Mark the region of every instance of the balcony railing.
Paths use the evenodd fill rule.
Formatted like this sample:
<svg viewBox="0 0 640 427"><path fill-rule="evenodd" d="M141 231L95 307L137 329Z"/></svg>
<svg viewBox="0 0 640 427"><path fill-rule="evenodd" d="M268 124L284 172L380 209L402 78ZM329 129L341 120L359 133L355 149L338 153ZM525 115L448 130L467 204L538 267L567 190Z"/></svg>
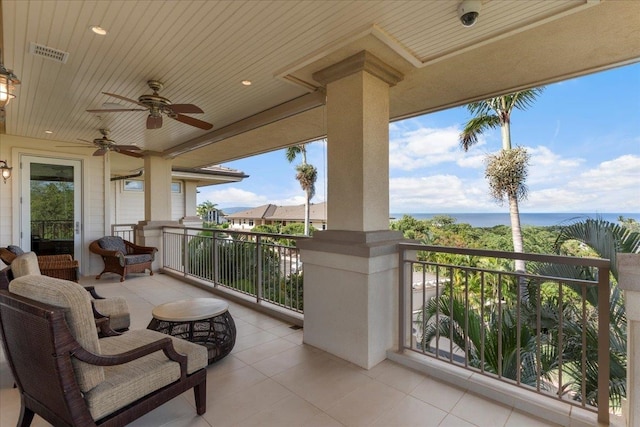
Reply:
<svg viewBox="0 0 640 427"><path fill-rule="evenodd" d="M609 374L610 370L609 327L610 310L609 260L438 247L410 244L399 244L400 265L400 348L434 358L596 412L600 422L609 423ZM515 259L527 261L527 273L512 271Z"/></svg>
<svg viewBox="0 0 640 427"><path fill-rule="evenodd" d="M135 228L136 224L112 224L111 229L111 235L120 237L130 242L135 243Z"/></svg>
<svg viewBox="0 0 640 427"><path fill-rule="evenodd" d="M303 274L299 251L295 245L296 240L304 237L283 235L197 228L178 228L164 227L163 232L163 268L182 273L186 277L192 277L254 297L257 303L267 302L298 313L303 313Z"/></svg>

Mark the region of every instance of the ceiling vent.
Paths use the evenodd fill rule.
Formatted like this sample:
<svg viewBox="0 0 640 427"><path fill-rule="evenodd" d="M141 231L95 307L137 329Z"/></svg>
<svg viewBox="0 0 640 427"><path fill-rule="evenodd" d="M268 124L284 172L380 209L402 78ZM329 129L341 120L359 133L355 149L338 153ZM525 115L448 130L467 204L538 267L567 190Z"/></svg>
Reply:
<svg viewBox="0 0 640 427"><path fill-rule="evenodd" d="M33 55L42 57L62 63L66 63L69 57L69 53L49 47L32 42L30 42L30 46L29 51Z"/></svg>

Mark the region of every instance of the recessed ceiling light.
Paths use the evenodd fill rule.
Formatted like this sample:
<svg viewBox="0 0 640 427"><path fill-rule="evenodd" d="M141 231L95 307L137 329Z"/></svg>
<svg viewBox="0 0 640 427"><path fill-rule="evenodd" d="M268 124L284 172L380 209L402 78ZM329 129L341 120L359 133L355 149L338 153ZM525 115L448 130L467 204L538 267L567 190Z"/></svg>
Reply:
<svg viewBox="0 0 640 427"><path fill-rule="evenodd" d="M43 131L47 134L52 134L53 132L54 131L48 130Z"/></svg>
<svg viewBox="0 0 640 427"><path fill-rule="evenodd" d="M241 82L244 86L248 86L252 85L252 82L250 80L244 80Z"/></svg>
<svg viewBox="0 0 640 427"><path fill-rule="evenodd" d="M94 25L89 27L92 32L99 35L106 35L107 33L107 31L103 28L102 27L97 25Z"/></svg>

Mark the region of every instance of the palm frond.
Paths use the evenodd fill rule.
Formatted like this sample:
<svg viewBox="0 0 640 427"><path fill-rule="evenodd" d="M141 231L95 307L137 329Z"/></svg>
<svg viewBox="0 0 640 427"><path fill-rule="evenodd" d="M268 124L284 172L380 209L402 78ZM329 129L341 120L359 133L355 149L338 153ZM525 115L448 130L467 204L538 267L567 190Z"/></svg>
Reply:
<svg viewBox="0 0 640 427"><path fill-rule="evenodd" d="M488 129L499 128L500 126L500 118L494 114L482 114L469 119L459 137L461 146L466 151L468 151L470 147L477 143L479 135Z"/></svg>

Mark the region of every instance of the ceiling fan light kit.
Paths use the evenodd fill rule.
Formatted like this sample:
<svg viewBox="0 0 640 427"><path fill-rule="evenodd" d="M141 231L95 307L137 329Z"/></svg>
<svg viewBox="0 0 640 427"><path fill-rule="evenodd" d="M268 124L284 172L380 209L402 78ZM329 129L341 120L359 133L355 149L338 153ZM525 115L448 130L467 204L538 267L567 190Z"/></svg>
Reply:
<svg viewBox="0 0 640 427"><path fill-rule="evenodd" d="M183 114L204 114L203 110L197 106L192 104L174 104L168 99L158 94L164 88L162 83L156 80L149 80L147 83L153 93L140 96L137 101L117 94L102 92L109 96L117 98L121 100L136 104L141 108L128 109L124 108L114 108L91 110L86 110L93 113L133 111L149 111L146 123L147 129L158 129L162 127L163 121L163 115L183 123L205 130L211 129L214 125L206 122Z"/></svg>

